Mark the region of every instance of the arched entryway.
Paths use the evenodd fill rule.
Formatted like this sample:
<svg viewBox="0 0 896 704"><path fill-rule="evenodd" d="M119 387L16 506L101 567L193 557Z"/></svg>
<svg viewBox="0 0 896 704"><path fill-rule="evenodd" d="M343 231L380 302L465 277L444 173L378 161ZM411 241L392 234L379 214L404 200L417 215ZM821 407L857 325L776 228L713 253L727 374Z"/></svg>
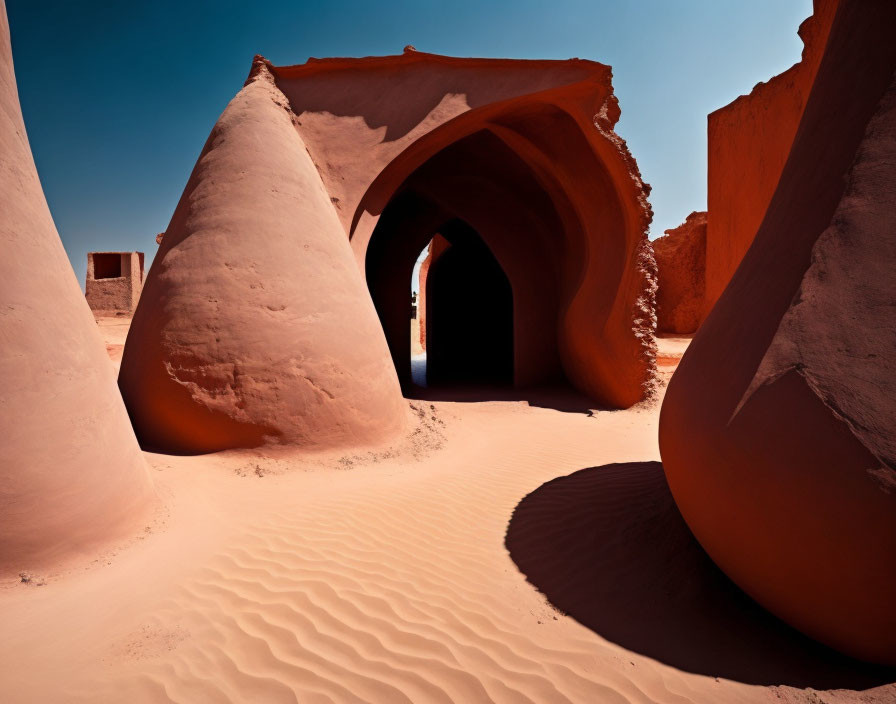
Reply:
<svg viewBox="0 0 896 704"><path fill-rule="evenodd" d="M462 220L452 220L439 229L439 233L449 245L432 263L427 278L424 298L426 309L426 382L428 386L456 385L508 386L513 384L513 299L510 283L494 256L475 230Z"/></svg>
<svg viewBox="0 0 896 704"><path fill-rule="evenodd" d="M557 341L558 307L561 294L557 241L565 230L553 202L526 163L490 131L479 131L448 146L414 171L384 208L366 250L365 269L368 286L381 321L400 382L407 393L412 390L409 319L409 284L419 252L436 234L451 244L452 254L437 268L441 256L432 262L435 269L444 269L446 283L455 279L454 292L432 302L433 308L427 310L427 362L435 372L426 375L435 383L519 387L564 381ZM478 337L490 340L468 359L461 343ZM465 334L451 333L439 338L440 319L448 322L446 330L476 327ZM495 308L492 321L480 319L476 308ZM431 269L429 275L438 282L443 277ZM430 348L430 335L436 336L435 349ZM444 347L438 340L448 338ZM442 348L450 351L440 357Z"/></svg>
<svg viewBox="0 0 896 704"><path fill-rule="evenodd" d="M476 235L508 281L512 314L508 327L511 344L496 344L496 357L510 349L511 364L481 358L468 364L458 361L463 350L453 350L455 371L475 385L499 380L517 388L570 384L608 405L628 406L641 397L649 381L650 330L649 249L644 250L642 201L620 200L614 177L601 157L607 145L561 109L540 103L492 117L484 127L444 140L454 126L450 123L411 146L381 173L355 213L351 238L381 322L400 383L407 395L416 394L412 372L409 284L421 251L448 223L461 222ZM613 144L613 168L623 166ZM441 376L436 359L433 382ZM622 181L627 188L639 183Z"/></svg>

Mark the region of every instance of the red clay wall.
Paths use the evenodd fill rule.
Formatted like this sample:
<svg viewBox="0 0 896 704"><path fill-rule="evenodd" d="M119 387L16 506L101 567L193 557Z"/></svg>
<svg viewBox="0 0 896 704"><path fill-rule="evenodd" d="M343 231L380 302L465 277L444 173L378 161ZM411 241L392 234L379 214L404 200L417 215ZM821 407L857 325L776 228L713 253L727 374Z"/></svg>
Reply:
<svg viewBox="0 0 896 704"><path fill-rule="evenodd" d="M653 241L658 277L658 286L656 303L657 331L663 333L691 334L695 332L702 321L705 295L706 212L692 212L684 223L676 228L665 230L665 235Z"/></svg>
<svg viewBox="0 0 896 704"><path fill-rule="evenodd" d="M708 212L706 266L706 304L704 316L710 311L729 282L756 234L778 182L788 155L824 50L839 0L814 0L814 14L801 25L798 33L805 43L801 61L783 73L757 85L749 95L742 96L708 116Z"/></svg>

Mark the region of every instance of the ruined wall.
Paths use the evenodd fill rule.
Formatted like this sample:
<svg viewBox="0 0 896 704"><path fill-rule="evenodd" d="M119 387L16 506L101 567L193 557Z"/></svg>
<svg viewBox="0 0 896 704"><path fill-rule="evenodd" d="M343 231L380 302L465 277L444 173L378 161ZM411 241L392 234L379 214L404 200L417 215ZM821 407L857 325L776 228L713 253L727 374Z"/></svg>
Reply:
<svg viewBox="0 0 896 704"><path fill-rule="evenodd" d="M750 93L708 115L708 213L706 259L706 292L705 313L709 312L725 288L750 245L762 221L786 161L822 56L839 0L814 0L814 14L801 25L799 33L805 44L801 61L783 73L757 85Z"/></svg>
<svg viewBox="0 0 896 704"><path fill-rule="evenodd" d="M706 234L707 212L693 212L686 219L685 223L676 228L666 230L665 235L652 242L658 271L657 310L657 328L658 332L686 334L695 332L703 320L705 301Z"/></svg>
<svg viewBox="0 0 896 704"><path fill-rule="evenodd" d="M521 98L559 87L592 84L591 90L598 98L609 92L610 68L592 61L574 59L569 61L460 58L424 53L407 46L402 54L378 57L309 59L307 63L291 66L275 66L258 56L253 71L263 64L271 72L297 118L296 123L346 233L351 234L357 255L373 230L358 223L358 207L387 166L422 138L460 115L504 101Z"/></svg>
<svg viewBox="0 0 896 704"><path fill-rule="evenodd" d="M514 289L515 385L522 386L565 378L599 403L625 408L650 394L654 377L652 274L646 264L646 230L651 218L646 187L625 144L612 130L620 114L607 66L591 61L523 61L499 59L464 59L408 52L400 56L314 61L303 66L271 68L298 119L299 128L348 234L379 311L400 376L409 365L410 334L405 313L406 286L387 291L389 280L407 280L411 248L396 243L393 254L378 253L372 258L374 233L395 239L387 230L406 231L402 237L422 237L412 258L442 224L414 214L415 222L381 221L389 203L413 190L419 207L466 221L479 232L500 263ZM459 156L463 151L485 167L478 172ZM554 238L545 235L550 221Z"/></svg>
<svg viewBox="0 0 896 704"><path fill-rule="evenodd" d="M88 257L85 290L86 298L91 309L99 312L103 311L114 312L120 311L133 312L136 308L142 290L144 274L143 267L144 256L142 252L89 252ZM102 271L106 259L118 258L117 276L109 276L109 271Z"/></svg>

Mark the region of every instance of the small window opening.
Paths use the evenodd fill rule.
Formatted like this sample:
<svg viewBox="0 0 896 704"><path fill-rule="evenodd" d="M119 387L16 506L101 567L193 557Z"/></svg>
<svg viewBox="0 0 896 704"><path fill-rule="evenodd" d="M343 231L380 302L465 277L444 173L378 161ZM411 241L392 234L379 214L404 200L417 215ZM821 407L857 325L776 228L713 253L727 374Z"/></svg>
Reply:
<svg viewBox="0 0 896 704"><path fill-rule="evenodd" d="M94 273L94 279L100 279L117 278L122 276L121 269L121 255L117 253L96 253L93 255Z"/></svg>

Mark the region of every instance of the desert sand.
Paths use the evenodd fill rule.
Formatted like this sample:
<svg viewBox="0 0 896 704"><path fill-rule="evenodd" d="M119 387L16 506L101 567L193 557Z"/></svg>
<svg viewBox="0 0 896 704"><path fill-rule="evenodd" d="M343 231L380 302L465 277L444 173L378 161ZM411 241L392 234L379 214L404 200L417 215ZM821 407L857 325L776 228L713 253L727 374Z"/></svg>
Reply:
<svg viewBox="0 0 896 704"><path fill-rule="evenodd" d="M277 67L256 56L248 79L214 127L166 231L135 314L93 316L77 286L39 183L18 101L7 27L0 25L0 181L9 205L0 211L0 421L0 704L26 702L805 702L896 702L896 667L896 652L894 479L896 463L892 283L896 146L896 6L885 2L816 0L802 64L718 112L710 127L710 180L717 178L712 144L725 131L778 155L758 178L745 150L743 205L755 219L719 251L692 258L684 286L663 285L647 236L650 191L614 125L619 116L609 66L592 62L454 58L418 52ZM449 244L425 272L426 354L417 320L408 325L408 276L424 243L435 235ZM695 334L655 335L657 286L691 304ZM753 119L723 121L765 106L782 117L781 143L752 133ZM739 261L704 323L696 315L714 271L726 272L730 254ZM452 382L430 390L418 384L427 355L433 379ZM488 366L488 379L450 374ZM18 264L38 256L39 271Z"/></svg>
<svg viewBox="0 0 896 704"><path fill-rule="evenodd" d="M130 316L100 313L96 315L96 321L104 342L107 353L112 362L116 373L119 371L124 347L131 320Z"/></svg>
<svg viewBox="0 0 896 704"><path fill-rule="evenodd" d="M895 678L827 652L773 619L739 592L702 553L675 509L658 462L656 402L623 411L590 410L585 401L546 392L514 400L408 401L417 421L403 441L351 455L230 451L199 457L144 453L163 505L137 538L71 567L5 582L0 590L0 702L403 702L896 702ZM659 373L667 381L688 338L662 338ZM120 319L99 321L111 357L122 332Z"/></svg>

